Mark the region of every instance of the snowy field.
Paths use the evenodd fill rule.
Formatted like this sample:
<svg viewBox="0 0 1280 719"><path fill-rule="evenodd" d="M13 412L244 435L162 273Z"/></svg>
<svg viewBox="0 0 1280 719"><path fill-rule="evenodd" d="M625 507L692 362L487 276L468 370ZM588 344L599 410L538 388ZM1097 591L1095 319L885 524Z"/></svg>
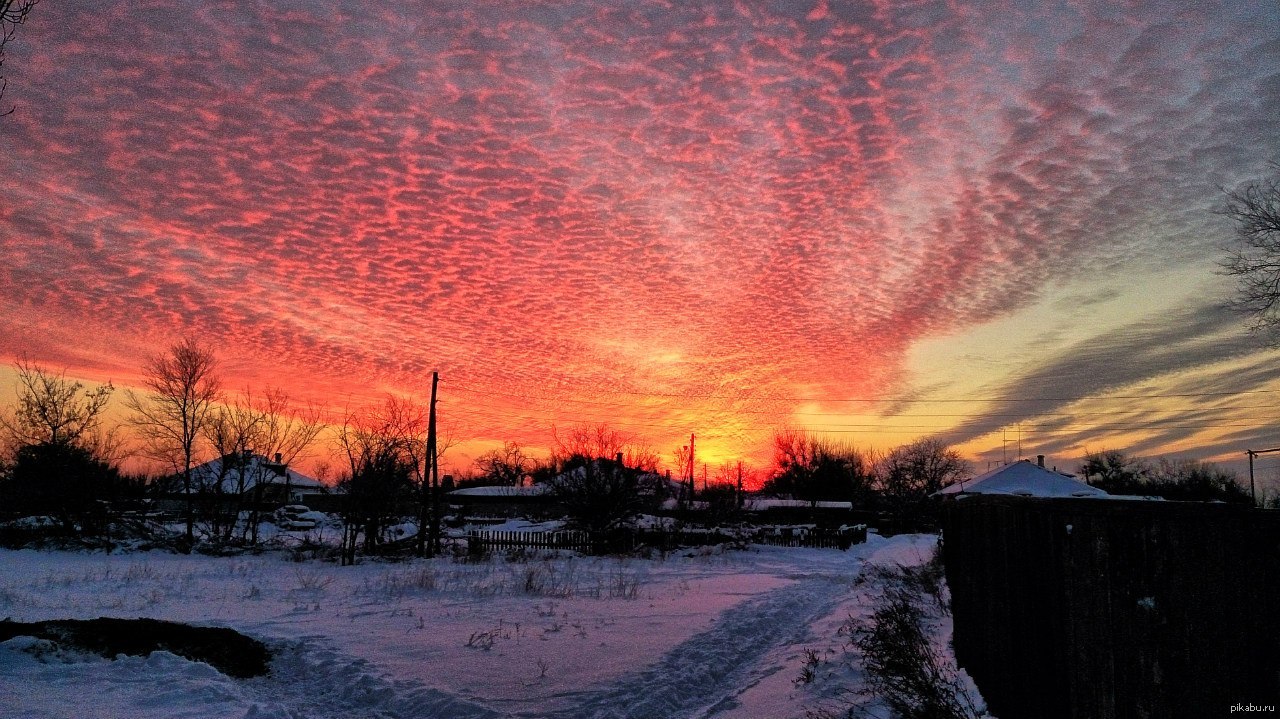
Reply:
<svg viewBox="0 0 1280 719"><path fill-rule="evenodd" d="M857 578L869 564L918 564L932 552L934 537L913 535L885 539L875 536L848 551L758 547L745 551L695 553L650 560L566 556L509 561L501 556L472 564L443 559L340 567L318 562L294 563L279 555L225 558L146 553L108 555L25 551L0 551L0 615L19 621L145 617L230 627L267 642L276 655L268 678L233 680L210 667L164 652L107 660L93 655L42 651L30 637L0 643L0 703L5 717L131 718L216 717L290 719L377 717L484 719L503 717L586 719L597 717L757 719L795 717L834 701L858 701L859 673L838 630L850 618L868 612L867 584ZM819 659L813 682L797 682L805 665Z"/></svg>

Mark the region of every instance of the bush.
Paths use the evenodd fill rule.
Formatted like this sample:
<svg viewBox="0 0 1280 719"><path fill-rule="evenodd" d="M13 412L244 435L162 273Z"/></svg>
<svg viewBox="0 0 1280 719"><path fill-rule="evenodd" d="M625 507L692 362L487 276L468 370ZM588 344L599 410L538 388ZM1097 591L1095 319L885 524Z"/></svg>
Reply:
<svg viewBox="0 0 1280 719"><path fill-rule="evenodd" d="M92 534L101 531L106 521L105 501L114 494L121 484L119 472L107 463L95 457L89 450L67 443L41 443L23 446L18 450L10 476L3 489L8 506L20 515L48 515L56 518L64 532L71 534L82 532Z"/></svg>
<svg viewBox="0 0 1280 719"><path fill-rule="evenodd" d="M927 623L931 616L939 616L948 612L940 563L936 559L920 567L901 567L877 573L884 588L874 603L871 618L864 620L855 619L847 626L853 644L861 653L869 684L868 692L882 699L897 716L903 719L977 719L984 716L985 709L970 694L968 685L949 655L939 651L931 640Z"/></svg>
<svg viewBox="0 0 1280 719"><path fill-rule="evenodd" d="M1079 470L1092 485L1112 494L1124 495L1153 496L1174 501L1217 501L1236 504L1252 504L1252 498L1235 472L1212 463L1191 461L1173 461L1161 458L1153 463L1128 457L1119 451L1112 450L1089 454Z"/></svg>

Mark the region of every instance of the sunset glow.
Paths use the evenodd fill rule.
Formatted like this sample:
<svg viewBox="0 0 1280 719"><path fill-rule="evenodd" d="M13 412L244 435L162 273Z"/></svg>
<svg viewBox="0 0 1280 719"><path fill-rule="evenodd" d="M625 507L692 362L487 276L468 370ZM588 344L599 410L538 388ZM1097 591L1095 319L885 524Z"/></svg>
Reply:
<svg viewBox="0 0 1280 719"><path fill-rule="evenodd" d="M1073 462L1089 448L1221 458L1280 443L1280 364L1223 304L1233 290L1217 265L1232 228L1215 210L1226 188L1263 176L1280 157L1280 15L1275 1L1110 3L811 2L327 3L156 2L41 3L7 53L5 102L18 110L0 122L0 362L25 357L88 379L133 383L146 356L188 334L215 345L231 388L272 384L335 408L374 401L387 391L424 397L439 370L442 421L460 441L457 462L507 439L545 449L553 426L608 422L668 457L694 433L709 466L743 457L763 467L775 429L799 425L877 449L935 433L981 463L1015 451Z"/></svg>

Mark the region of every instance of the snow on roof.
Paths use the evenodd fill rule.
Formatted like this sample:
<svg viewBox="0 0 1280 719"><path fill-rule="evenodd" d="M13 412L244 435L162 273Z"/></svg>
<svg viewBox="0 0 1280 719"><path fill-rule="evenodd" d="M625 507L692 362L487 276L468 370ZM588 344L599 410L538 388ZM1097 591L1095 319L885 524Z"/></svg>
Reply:
<svg viewBox="0 0 1280 719"><path fill-rule="evenodd" d="M257 454L252 454L243 466L239 461L231 462L224 474L223 461L231 456L215 459L192 468L192 476L196 485L202 485L208 488L216 488L221 477L221 493L236 493L249 490L258 484L268 485L272 484L283 485L287 482L293 490L324 490L328 487L318 480L303 474L285 466L283 475L280 471L281 466L274 463L264 456ZM241 476L243 471L243 484Z"/></svg>
<svg viewBox="0 0 1280 719"><path fill-rule="evenodd" d="M749 498L744 501L744 508L749 511L761 511L773 508L808 508L841 509L852 510L852 503L847 501L822 501L812 502L803 500L791 499L761 498Z"/></svg>
<svg viewBox="0 0 1280 719"><path fill-rule="evenodd" d="M1045 468L1028 460L1020 460L991 470L970 480L948 486L937 493L946 495L967 494L996 494L1041 497L1109 497L1105 491L1088 485L1078 480L1072 475Z"/></svg>
<svg viewBox="0 0 1280 719"><path fill-rule="evenodd" d="M514 497L527 497L540 496L546 493L549 489L546 485L536 484L535 485L518 487L512 486L486 486L472 487L454 490L447 494L454 496Z"/></svg>

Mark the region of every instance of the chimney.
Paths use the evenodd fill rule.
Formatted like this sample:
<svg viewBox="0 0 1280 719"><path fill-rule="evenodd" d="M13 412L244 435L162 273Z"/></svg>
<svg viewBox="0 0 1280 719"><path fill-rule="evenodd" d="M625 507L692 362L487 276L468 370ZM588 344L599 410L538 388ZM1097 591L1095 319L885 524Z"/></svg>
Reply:
<svg viewBox="0 0 1280 719"><path fill-rule="evenodd" d="M1037 455L1037 466L1043 469L1045 465L1043 460L1045 459L1044 455Z"/></svg>
<svg viewBox="0 0 1280 719"><path fill-rule="evenodd" d="M282 453L278 452L274 454L275 462L275 463L280 464L282 464Z"/></svg>

